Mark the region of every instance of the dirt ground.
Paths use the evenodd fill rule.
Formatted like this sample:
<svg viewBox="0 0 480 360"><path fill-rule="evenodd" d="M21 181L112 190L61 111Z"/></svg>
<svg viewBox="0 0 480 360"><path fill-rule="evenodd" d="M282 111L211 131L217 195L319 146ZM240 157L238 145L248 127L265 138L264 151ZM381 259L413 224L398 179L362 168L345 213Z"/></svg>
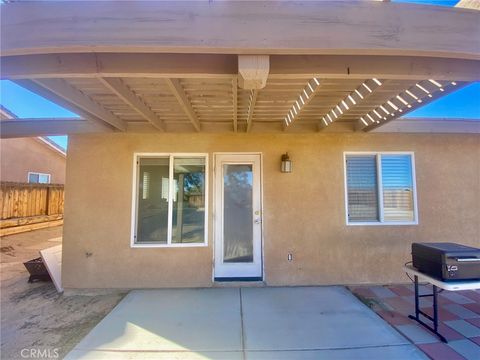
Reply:
<svg viewBox="0 0 480 360"><path fill-rule="evenodd" d="M24 261L39 257L39 250L61 244L62 236L62 227L55 227L14 235L6 236L1 239L0 254L1 288L1 359L20 359L28 357L47 358L62 358L124 297L125 293L116 293L91 296L80 295L64 296L57 292L52 282L42 282L28 283L28 273L23 264Z"/></svg>

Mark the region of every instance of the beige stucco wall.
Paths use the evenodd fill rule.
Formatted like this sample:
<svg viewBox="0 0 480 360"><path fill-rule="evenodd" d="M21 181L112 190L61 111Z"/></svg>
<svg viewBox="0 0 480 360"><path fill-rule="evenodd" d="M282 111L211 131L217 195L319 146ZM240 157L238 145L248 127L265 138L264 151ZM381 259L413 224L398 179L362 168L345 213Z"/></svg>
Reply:
<svg viewBox="0 0 480 360"><path fill-rule="evenodd" d="M349 134L221 134L108 134L71 136L69 146L64 237L63 279L65 288L114 288L212 286L213 239L209 231L209 247L179 248L130 248L133 152L208 152L212 163L214 152L261 152L263 156L264 241L265 279L268 285L335 284L404 282L408 280L401 270L403 264L410 259L410 244L415 241L453 241L480 247L480 135ZM344 151L415 151L419 224L414 226L346 226L343 155ZM295 166L292 174L280 174L280 155L287 150ZM294 257L292 263L286 260L290 251ZM213 179L210 166L210 190ZM210 214L209 229L213 228ZM210 210L213 195L210 191Z"/></svg>
<svg viewBox="0 0 480 360"><path fill-rule="evenodd" d="M17 138L15 139L0 139L0 181L24 182L28 182L28 172L33 172L46 173L51 175L51 183L60 184L65 184L66 158L45 144L34 138Z"/></svg>

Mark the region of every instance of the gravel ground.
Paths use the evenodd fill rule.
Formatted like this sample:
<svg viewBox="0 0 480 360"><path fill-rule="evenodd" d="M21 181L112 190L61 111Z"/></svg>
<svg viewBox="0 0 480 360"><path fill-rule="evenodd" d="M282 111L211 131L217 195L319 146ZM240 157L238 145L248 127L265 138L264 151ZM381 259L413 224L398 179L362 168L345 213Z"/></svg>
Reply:
<svg viewBox="0 0 480 360"><path fill-rule="evenodd" d="M61 244L62 236L62 227L55 227L19 234L7 236L1 239L0 253L1 285L1 359L44 358L63 358L124 296L125 292L89 296L83 295L65 296L58 294L52 282L42 282L28 283L28 273L24 266L23 262L40 256L38 250Z"/></svg>

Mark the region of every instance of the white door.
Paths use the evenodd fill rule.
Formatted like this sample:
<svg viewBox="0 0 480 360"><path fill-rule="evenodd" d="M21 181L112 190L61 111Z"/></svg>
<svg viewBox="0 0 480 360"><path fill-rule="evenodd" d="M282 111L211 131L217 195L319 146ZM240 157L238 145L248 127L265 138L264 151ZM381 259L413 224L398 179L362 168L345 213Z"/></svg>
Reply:
<svg viewBox="0 0 480 360"><path fill-rule="evenodd" d="M262 217L261 194L261 158L259 154L216 154L215 159L215 215L214 219L215 233L215 279L236 279L241 280L262 278Z"/></svg>

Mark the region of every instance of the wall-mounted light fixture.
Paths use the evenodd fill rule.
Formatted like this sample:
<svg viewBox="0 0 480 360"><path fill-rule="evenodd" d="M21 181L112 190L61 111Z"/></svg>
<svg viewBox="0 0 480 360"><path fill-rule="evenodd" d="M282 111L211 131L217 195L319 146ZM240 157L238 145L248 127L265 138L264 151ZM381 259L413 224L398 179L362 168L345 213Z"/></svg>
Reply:
<svg viewBox="0 0 480 360"><path fill-rule="evenodd" d="M291 173L292 171L292 162L289 157L288 153L286 153L282 155L281 160L281 172L284 173Z"/></svg>

